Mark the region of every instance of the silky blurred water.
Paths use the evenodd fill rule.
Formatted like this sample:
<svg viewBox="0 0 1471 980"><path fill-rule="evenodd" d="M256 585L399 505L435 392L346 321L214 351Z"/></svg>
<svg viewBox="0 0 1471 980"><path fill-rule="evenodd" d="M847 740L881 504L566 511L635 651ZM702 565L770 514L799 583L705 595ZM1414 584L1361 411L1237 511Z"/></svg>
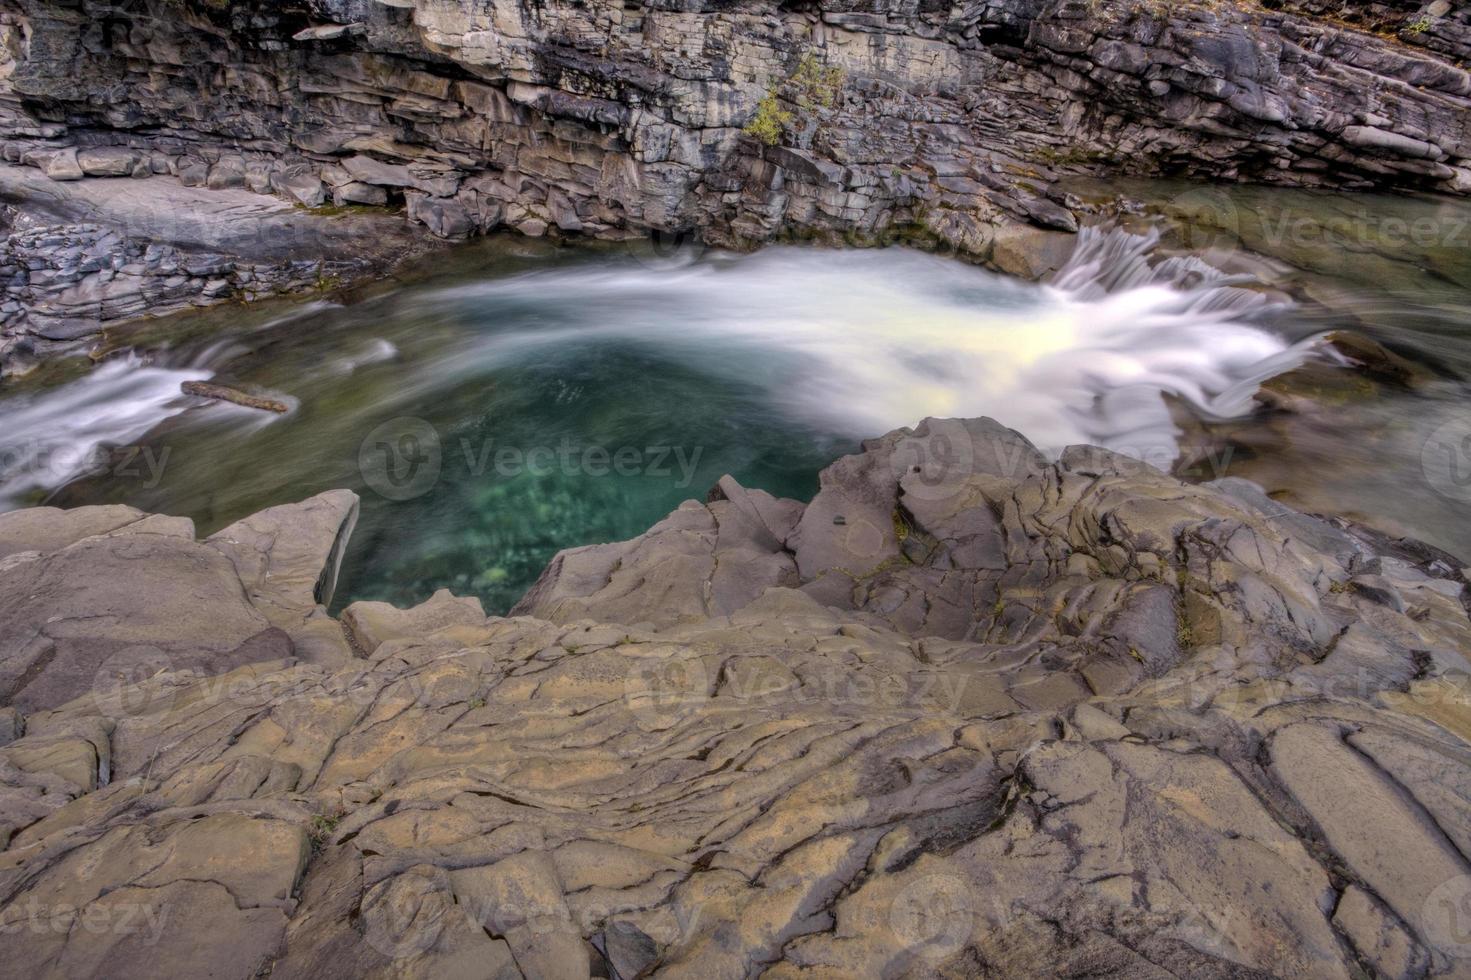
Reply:
<svg viewBox="0 0 1471 980"><path fill-rule="evenodd" d="M339 602L366 597L413 604L440 587L481 596L489 612L507 610L559 548L634 536L725 474L780 495L810 497L819 469L866 438L929 417L993 416L1053 453L1074 442L1100 444L1169 467L1195 430L1184 419L1208 426L1251 417L1258 383L1322 354L1312 338L1326 328L1282 296L1227 277L1194 259L1160 257L1153 236L1087 231L1071 264L1047 286L1011 280L964 263L905 249L850 251L774 248L744 256L709 253L653 262L615 253L483 243L459 254L457 269L329 302L268 307L236 314L234 322L155 336L144 355L118 359L67 385L1 401L0 492L10 506L47 500L66 505L115 501L195 519L202 534L262 508L336 487L351 487L364 498L339 588ZM294 406L282 417L179 397L178 382L202 377L272 394Z"/></svg>

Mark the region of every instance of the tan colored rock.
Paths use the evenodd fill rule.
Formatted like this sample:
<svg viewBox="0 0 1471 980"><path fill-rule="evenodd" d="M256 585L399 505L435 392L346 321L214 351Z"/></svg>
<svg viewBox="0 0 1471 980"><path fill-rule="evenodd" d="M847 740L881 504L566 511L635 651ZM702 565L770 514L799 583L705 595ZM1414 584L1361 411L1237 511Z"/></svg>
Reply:
<svg viewBox="0 0 1471 980"><path fill-rule="evenodd" d="M383 602L357 602L347 607L342 613L342 621L358 648L370 655L388 640L421 638L455 625L480 626L486 618L478 597L454 597L448 590L440 590L423 603L409 610L401 610Z"/></svg>
<svg viewBox="0 0 1471 980"><path fill-rule="evenodd" d="M293 658L283 635L238 664L238 649L209 654L229 671L142 670L116 691L26 713L24 731L0 748L0 924L27 924L30 908L83 910L101 923L121 900L183 918L160 939L47 931L21 941L17 968L129 976L151 965L188 975L271 976L944 976L1125 975L1458 976L1465 959L1445 915L1470 886L1471 762L1455 680L1471 635L1460 583L1395 546L1300 516L1271 517L1247 488L1192 487L1109 454L1073 452L1050 464L992 422L957 423L962 455L931 471L916 453L946 427L936 421L877 440L828 475L822 512L722 482L705 503L689 503L638 540L564 553L525 604L556 619L485 617L477 602L442 592L412 610L356 602L338 623L319 607L317 585L353 508L336 495L254 516L205 544L155 518L51 512L9 521L24 559L0 571L0 603L29 603L32 591L6 592L75 550L145 547L160 585L184 595L201 588L195 558L235 588L233 609L311 629L348 628L365 657ZM819 566L846 547L834 515L888 514L892 560L830 594L801 579L800 549ZM113 630L156 628L121 605L110 581L76 576L66 609L122 609ZM1354 665L1351 685L1325 686L1339 665Z"/></svg>

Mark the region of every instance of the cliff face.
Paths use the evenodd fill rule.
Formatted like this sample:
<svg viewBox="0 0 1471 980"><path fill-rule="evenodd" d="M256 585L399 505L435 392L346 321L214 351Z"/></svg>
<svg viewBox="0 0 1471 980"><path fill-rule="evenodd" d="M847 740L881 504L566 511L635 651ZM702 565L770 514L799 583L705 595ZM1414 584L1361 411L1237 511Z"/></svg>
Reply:
<svg viewBox="0 0 1471 980"><path fill-rule="evenodd" d="M1329 187L1421 189L1461 195L1471 189L1471 77L1460 66L1471 49L1471 12L1434 4L1283 0L1275 4L1133 0L990 0L960 4L840 0L807 2L380 0L239 4L223 0L0 0L0 156L0 198L19 213L0 255L0 371L86 340L111 320L310 285L416 247L399 232L335 232L310 216L270 219L296 236L288 250L228 231L240 214L268 214L276 203L191 194L175 209L178 187L274 196L288 203L403 207L413 227L449 240L500 228L616 239L656 232L692 232L717 245L745 245L787 235L856 241L929 240L1016 274L1036 276L1053 266L1088 208L1057 185L1066 175L1164 175ZM206 239L234 238L223 252L159 230L159 211L211 227ZM47 179L102 184L101 191L43 193ZM150 177L161 189L145 193L107 190Z"/></svg>
<svg viewBox="0 0 1471 980"><path fill-rule="evenodd" d="M876 0L820 0L808 3L459 0L325 0L298 4L171 0L3 1L6 156L62 176L172 173L187 184L244 185L310 203L405 203L411 216L447 238L508 224L532 235L556 228L612 238L643 229L697 229L716 243L759 242L781 233L875 236L916 226L985 259L997 228L1019 223L1072 230L1077 210L1052 184L1064 172L1166 174L1312 185L1471 191L1471 77L1458 66L1471 48L1471 14L1442 4L1143 2L1139 0L990 0L955 4ZM775 146L742 133L770 88L789 117ZM68 146L119 145L131 151L73 159Z"/></svg>

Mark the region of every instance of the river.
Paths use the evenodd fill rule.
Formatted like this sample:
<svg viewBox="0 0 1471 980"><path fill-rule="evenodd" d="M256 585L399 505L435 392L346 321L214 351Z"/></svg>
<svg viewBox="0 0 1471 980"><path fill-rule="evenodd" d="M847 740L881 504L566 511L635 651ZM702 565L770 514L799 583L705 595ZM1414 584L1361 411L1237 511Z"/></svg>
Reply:
<svg viewBox="0 0 1471 980"><path fill-rule="evenodd" d="M1245 474L1299 507L1370 518L1390 533L1415 533L1448 550L1471 555L1471 478L1461 484L1461 451L1471 477L1471 418L1462 371L1471 358L1471 291L1441 267L1465 260L1453 251L1433 262L1383 258L1383 249L1332 250L1334 269L1257 240L1235 211L1223 247L1221 215L1189 217L1211 240L1181 243L1178 222L1162 244L1151 227L1087 229L1071 262L1045 286L1007 278L960 261L907 248L856 250L774 247L751 254L560 247L508 237L474 243L394 281L322 297L208 311L149 324L97 369L59 385L15 384L0 403L0 496L5 506L115 502L194 518L202 534L262 508L342 486L363 495L363 513L341 576L338 603L367 597L411 605L440 587L481 596L489 612L506 611L559 548L634 536L726 473L782 496L811 497L821 468L868 437L930 417L994 416L1052 454L1075 442L1101 445L1196 479ZM1389 344L1418 371L1412 382L1387 382L1323 340L1336 329ZM205 379L268 393L292 406L280 416L180 396L180 382ZM1306 199L1276 194L1251 205L1253 217ZM1206 253L1224 248L1251 256L1242 272ZM1405 204L1365 198L1372 214L1394 213Z"/></svg>

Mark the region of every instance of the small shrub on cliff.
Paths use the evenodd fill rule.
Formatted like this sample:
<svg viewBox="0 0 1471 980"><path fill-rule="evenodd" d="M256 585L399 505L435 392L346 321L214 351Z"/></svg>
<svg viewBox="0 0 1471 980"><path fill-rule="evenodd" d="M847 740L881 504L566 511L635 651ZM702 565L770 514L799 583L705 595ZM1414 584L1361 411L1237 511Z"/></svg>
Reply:
<svg viewBox="0 0 1471 980"><path fill-rule="evenodd" d="M794 72L785 82L795 90L795 102L804 113L820 108L830 108L836 104L845 80L845 72L841 67L824 65L814 53L809 52L803 56ZM779 85L773 84L763 99L758 103L757 112L744 128L745 132L769 146L777 145L788 127L795 121L795 115L781 107L778 95Z"/></svg>
<svg viewBox="0 0 1471 980"><path fill-rule="evenodd" d="M803 56L791 80L798 90L798 103L803 109L830 108L835 104L842 88L845 77L844 69L839 66L829 66L822 63L814 53L809 52Z"/></svg>
<svg viewBox="0 0 1471 980"><path fill-rule="evenodd" d="M775 87L772 87L758 104L757 112L744 128L745 132L769 146L779 145L786 126L793 122L794 116L780 105Z"/></svg>

